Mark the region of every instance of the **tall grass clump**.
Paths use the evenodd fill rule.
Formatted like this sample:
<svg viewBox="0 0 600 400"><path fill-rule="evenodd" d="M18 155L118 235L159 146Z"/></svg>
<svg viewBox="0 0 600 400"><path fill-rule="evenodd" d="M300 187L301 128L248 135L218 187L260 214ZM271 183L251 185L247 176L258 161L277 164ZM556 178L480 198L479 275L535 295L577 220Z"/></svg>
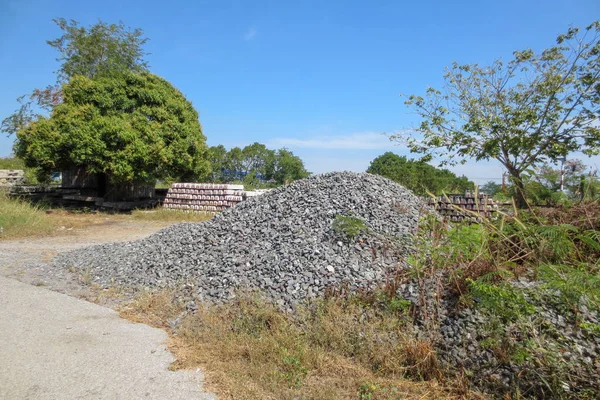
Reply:
<svg viewBox="0 0 600 400"><path fill-rule="evenodd" d="M48 234L56 230L56 224L54 220L46 214L44 210L23 200L15 199L11 199L6 192L0 191L0 239L5 239Z"/></svg>
<svg viewBox="0 0 600 400"><path fill-rule="evenodd" d="M142 293L121 315L138 322L150 323L171 329L171 346L177 357L173 369L202 367L205 372L209 389L216 391L221 399L398 399L412 398L433 399L456 398L456 392L441 385L437 379L441 377L435 351L430 343L411 334L411 324L407 308L389 306L383 296L375 296L376 301L355 296L321 299L298 310L293 314L286 313L256 294L240 294L227 304L217 305L197 303L197 312L187 313L173 292Z"/></svg>
<svg viewBox="0 0 600 400"><path fill-rule="evenodd" d="M451 224L431 215L423 219L416 240L416 250L408 260L412 268L401 278L417 284L419 297L414 307L419 322L431 336L431 340L444 348L444 338L439 329L447 315L460 317L466 308L481 315L482 320L475 329L480 338L472 349L476 354L492 353L498 366L512 370L514 385L505 387L481 374L489 372L484 365L474 365L465 373L470 383L498 396L513 396L517 398L586 398L596 383L591 382L595 373L580 360L561 358L561 354L573 352L574 340L599 331L594 315L600 311L600 206L597 200L564 205L551 210L515 210L510 215L500 212L497 220L485 220L479 224L460 223ZM478 362L477 355L471 361Z"/></svg>

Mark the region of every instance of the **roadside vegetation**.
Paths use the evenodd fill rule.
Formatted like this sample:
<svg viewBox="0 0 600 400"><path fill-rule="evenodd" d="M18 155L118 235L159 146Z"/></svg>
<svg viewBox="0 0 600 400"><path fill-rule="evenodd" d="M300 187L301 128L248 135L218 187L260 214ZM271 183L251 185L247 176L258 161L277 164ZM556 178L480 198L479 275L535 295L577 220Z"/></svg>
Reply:
<svg viewBox="0 0 600 400"><path fill-rule="evenodd" d="M405 156L399 156L391 152L387 152L372 160L369 167L366 172L383 176L391 179L414 192L415 194L423 196L432 193L436 195L440 195L450 193L464 193L468 190L473 190L475 185L464 176L459 177L447 169L439 169L423 161L409 159Z"/></svg>
<svg viewBox="0 0 600 400"><path fill-rule="evenodd" d="M600 310L600 205L597 201L576 203L554 209L523 211L481 224L447 224L432 216L424 217L414 243L416 251L409 261L410 267L376 291L351 294L340 288L330 288L326 297L288 314L261 298L260 293L239 293L236 299L222 306L193 301L181 291L144 292L120 311L124 317L167 329L171 335L170 345L177 357L173 369L201 367L206 372L209 386L222 398L241 399L346 399L489 398L479 393L483 390L497 398L564 398L593 399L595 390L589 374L594 372L576 358L563 360L560 355L573 350L573 335L583 338L598 334L599 326L587 318ZM464 309L482 316L482 322L478 324L474 350L466 358L475 360L478 353L491 353L496 361L495 369L514 368L519 379L508 388L487 379L488 366L474 362L470 367L458 367L442 346L446 339L440 329L447 317L461 318ZM417 299L407 300L400 288L408 284L416 289ZM542 316L548 313L559 316L564 326L553 324ZM343 229L349 222L339 219L336 226L349 232L348 239L353 240L352 229Z"/></svg>
<svg viewBox="0 0 600 400"><path fill-rule="evenodd" d="M41 236L50 234L56 230L56 221L52 218L40 207L33 206L29 203L22 201L9 199L7 194L3 191L0 191L0 239L27 237L28 236Z"/></svg>
<svg viewBox="0 0 600 400"><path fill-rule="evenodd" d="M0 240L43 237L45 236L69 234L78 230L91 229L94 225L115 223L121 221L134 220L150 222L165 225L181 222L201 222L209 219L213 216L209 214L197 214L159 208L151 210L134 210L131 214L99 212L90 210L70 210L48 207L43 204L36 205L24 200L9 198L6 192L0 190Z"/></svg>
<svg viewBox="0 0 600 400"><path fill-rule="evenodd" d="M405 331L411 321L407 304L373 296L345 298L334 297L314 303L300 310L293 316L280 311L276 306L261 299L258 294L242 293L233 301L225 305L196 304L197 310L193 313L186 313L184 305L173 292L144 293L120 311L122 316L136 322L146 323L169 330L171 335L170 347L177 357L172 369L190 369L200 367L206 376L207 389L214 391L223 399L430 399L457 398L482 398L466 391L459 385L444 385L437 380L441 375L434 350L428 342L414 339Z"/></svg>
<svg viewBox="0 0 600 400"><path fill-rule="evenodd" d="M17 170L24 170L25 183L33 185L40 183L37 178L37 174L35 169L28 168L23 160L15 156L10 156L6 157L0 157L0 169Z"/></svg>

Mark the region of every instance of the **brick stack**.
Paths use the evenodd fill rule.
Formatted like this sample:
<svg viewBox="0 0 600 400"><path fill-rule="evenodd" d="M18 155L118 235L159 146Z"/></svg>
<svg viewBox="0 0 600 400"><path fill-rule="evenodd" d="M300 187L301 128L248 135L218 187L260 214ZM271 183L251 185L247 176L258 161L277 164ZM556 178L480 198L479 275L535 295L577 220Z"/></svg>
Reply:
<svg viewBox="0 0 600 400"><path fill-rule="evenodd" d="M203 213L214 213L222 211L237 204L243 200L244 194L244 185L202 183L174 183L168 191L163 204L164 208L169 209L182 210Z"/></svg>
<svg viewBox="0 0 600 400"><path fill-rule="evenodd" d="M483 218L492 218L498 209L498 204L491 198L487 195L483 194L479 194L477 198L473 192L468 191L463 195L456 195L440 196L436 198L429 198L428 203L435 208L436 211L450 221L455 222L469 221L470 222L481 222Z"/></svg>
<svg viewBox="0 0 600 400"><path fill-rule="evenodd" d="M12 170L0 169L0 186L6 186L21 185L25 183L24 170Z"/></svg>

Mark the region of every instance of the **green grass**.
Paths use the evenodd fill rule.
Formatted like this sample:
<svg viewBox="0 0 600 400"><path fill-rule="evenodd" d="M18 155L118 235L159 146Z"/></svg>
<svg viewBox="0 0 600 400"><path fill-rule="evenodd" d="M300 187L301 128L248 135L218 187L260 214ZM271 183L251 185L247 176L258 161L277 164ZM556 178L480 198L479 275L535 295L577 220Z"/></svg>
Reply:
<svg viewBox="0 0 600 400"><path fill-rule="evenodd" d="M48 213L49 209L34 205L26 201L9 198L5 192L0 191L0 240L9 239L15 239L27 237L42 237L63 232L68 232L73 229L80 229L95 225L105 223L106 213L96 213L76 212L59 209L53 209ZM120 214L110 214L111 219L126 220L130 219L167 224L181 222L201 222L211 218L212 214L202 214L188 213L181 211L158 208L154 210L133 210L132 215Z"/></svg>
<svg viewBox="0 0 600 400"><path fill-rule="evenodd" d="M56 221L44 212L46 211L21 200L9 199L5 193L0 192L0 239L16 238L30 236L41 236L49 234L56 230Z"/></svg>
<svg viewBox="0 0 600 400"><path fill-rule="evenodd" d="M0 169L17 170L22 170L26 168L24 163L23 160L13 157L7 157L5 158L0 158Z"/></svg>

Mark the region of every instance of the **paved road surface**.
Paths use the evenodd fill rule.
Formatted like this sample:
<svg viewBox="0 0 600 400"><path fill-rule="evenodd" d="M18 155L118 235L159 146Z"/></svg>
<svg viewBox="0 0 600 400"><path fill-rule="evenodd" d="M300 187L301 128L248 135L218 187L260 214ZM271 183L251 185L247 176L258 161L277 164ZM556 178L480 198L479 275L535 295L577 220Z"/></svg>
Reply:
<svg viewBox="0 0 600 400"><path fill-rule="evenodd" d="M135 324L120 318L115 311L39 287L32 286L10 279L0 277L0 399L62 399L215 399L214 395L202 392L202 376L200 372L173 372L166 370L174 357L165 348L167 336L164 331L141 324Z"/></svg>

